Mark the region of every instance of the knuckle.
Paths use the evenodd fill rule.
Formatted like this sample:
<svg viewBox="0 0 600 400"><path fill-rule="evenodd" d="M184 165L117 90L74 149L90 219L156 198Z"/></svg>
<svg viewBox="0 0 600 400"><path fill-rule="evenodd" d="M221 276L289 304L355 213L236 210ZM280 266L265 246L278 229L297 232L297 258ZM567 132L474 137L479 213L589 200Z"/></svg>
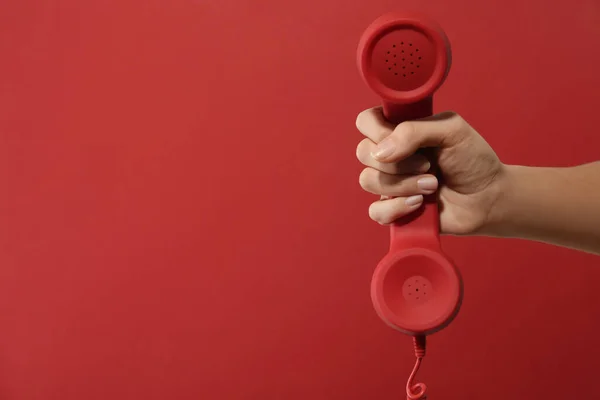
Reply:
<svg viewBox="0 0 600 400"><path fill-rule="evenodd" d="M368 110L363 110L357 115L355 123L357 129L360 130L365 124L365 120L368 116Z"/></svg>
<svg viewBox="0 0 600 400"><path fill-rule="evenodd" d="M396 131L397 131L399 135L406 136L410 136L414 134L416 130L416 125L414 122L410 121L405 121L396 126Z"/></svg>
<svg viewBox="0 0 600 400"><path fill-rule="evenodd" d="M460 128L464 128L467 124L465 120L462 116L455 112L451 111L450 114L450 121L452 122L454 127L458 129Z"/></svg>
<svg viewBox="0 0 600 400"><path fill-rule="evenodd" d="M376 179L377 171L371 168L366 168L361 171L359 178L359 183L362 188L367 191L372 192L375 188Z"/></svg>
<svg viewBox="0 0 600 400"><path fill-rule="evenodd" d="M361 113L359 113L356 118L355 123L355 127L359 130L360 130L361 122Z"/></svg>
<svg viewBox="0 0 600 400"><path fill-rule="evenodd" d="M449 134L457 138L461 138L468 131L469 125L466 121L461 115L456 112L452 111L448 111L444 114L446 114L446 120L448 123L448 128Z"/></svg>
<svg viewBox="0 0 600 400"><path fill-rule="evenodd" d="M460 115L456 112L452 110L447 110L440 113L440 116L445 119L449 119L460 118Z"/></svg>
<svg viewBox="0 0 600 400"><path fill-rule="evenodd" d="M369 151L368 140L369 139L364 139L357 145L356 152L356 156L359 161L360 162L365 165L368 163L368 159L370 155Z"/></svg>
<svg viewBox="0 0 600 400"><path fill-rule="evenodd" d="M418 133L417 130L417 125L411 121L406 121L399 124L396 128L393 136L401 143L410 143L416 139Z"/></svg>
<svg viewBox="0 0 600 400"><path fill-rule="evenodd" d="M377 222L378 220L378 216L374 204L371 204L368 209L368 214L370 219Z"/></svg>
<svg viewBox="0 0 600 400"><path fill-rule="evenodd" d="M382 219L382 213L378 206L381 205L376 202L376 203L371 204L368 211L370 219L380 224L385 224L384 219Z"/></svg>
<svg viewBox="0 0 600 400"><path fill-rule="evenodd" d="M387 201L380 201L372 203L369 208L369 215L372 220L382 225L388 225L392 223L397 219L405 214L405 210L401 202L397 202L392 199Z"/></svg>

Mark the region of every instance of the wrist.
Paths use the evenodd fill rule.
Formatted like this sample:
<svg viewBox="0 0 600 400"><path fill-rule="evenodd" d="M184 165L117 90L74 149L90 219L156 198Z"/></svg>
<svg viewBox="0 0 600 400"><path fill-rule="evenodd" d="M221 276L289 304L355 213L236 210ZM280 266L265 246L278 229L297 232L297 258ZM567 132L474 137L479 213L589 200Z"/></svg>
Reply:
<svg viewBox="0 0 600 400"><path fill-rule="evenodd" d="M491 188L491 200L485 221L480 233L487 236L496 236L500 237L511 236L511 227L513 204L515 201L514 195L517 189L521 169L528 168L520 166L503 164L495 178Z"/></svg>

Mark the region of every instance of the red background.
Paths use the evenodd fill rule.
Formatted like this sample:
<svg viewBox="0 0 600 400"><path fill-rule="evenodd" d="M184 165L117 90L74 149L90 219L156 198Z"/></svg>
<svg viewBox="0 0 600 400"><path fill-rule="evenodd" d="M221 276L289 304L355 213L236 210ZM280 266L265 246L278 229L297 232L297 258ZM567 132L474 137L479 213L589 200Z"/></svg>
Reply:
<svg viewBox="0 0 600 400"><path fill-rule="evenodd" d="M0 394L3 400L188 399L344 399L400 399L413 361L409 339L389 329L375 315L368 296L372 270L387 249L388 231L368 219L367 208L374 197L360 191L355 147L361 138L354 125L356 113L378 102L360 80L355 65L355 49L362 30L381 13L405 8L425 11L441 23L453 44L454 63L450 76L436 98L435 111L454 109L481 131L506 163L569 165L598 159L598 137L600 6L596 0L543 0L490 2L470 0L392 1L168 0L106 0L98 1L3 0L0 4ZM563 399L574 393L600 399L596 375L600 365L599 258L542 244L511 240L445 237L444 247L462 269L466 286L465 304L455 323L432 338L420 378L430 385L430 399Z"/></svg>

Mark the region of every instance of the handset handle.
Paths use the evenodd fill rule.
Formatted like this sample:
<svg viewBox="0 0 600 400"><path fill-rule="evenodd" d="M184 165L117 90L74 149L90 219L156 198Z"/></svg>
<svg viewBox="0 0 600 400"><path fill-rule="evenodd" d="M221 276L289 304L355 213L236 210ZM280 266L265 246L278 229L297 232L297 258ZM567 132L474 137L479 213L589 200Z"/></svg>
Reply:
<svg viewBox="0 0 600 400"><path fill-rule="evenodd" d="M440 234L439 211L436 193L424 196L423 206L418 210L396 220L390 225L390 251L413 247L425 247L436 250L440 248ZM397 125L403 122L433 116L433 105L432 96L418 102L406 104L383 103L383 115L391 123ZM435 174L437 170L434 158L429 155L428 159L432 166L429 172ZM423 153L427 154L427 149L422 149Z"/></svg>

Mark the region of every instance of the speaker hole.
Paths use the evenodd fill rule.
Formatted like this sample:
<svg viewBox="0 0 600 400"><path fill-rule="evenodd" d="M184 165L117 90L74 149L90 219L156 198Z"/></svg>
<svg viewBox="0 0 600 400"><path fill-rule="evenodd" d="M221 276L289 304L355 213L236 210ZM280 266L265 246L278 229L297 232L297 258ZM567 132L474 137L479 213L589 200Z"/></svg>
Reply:
<svg viewBox="0 0 600 400"><path fill-rule="evenodd" d="M409 43L409 46L412 46L412 43Z"/></svg>

